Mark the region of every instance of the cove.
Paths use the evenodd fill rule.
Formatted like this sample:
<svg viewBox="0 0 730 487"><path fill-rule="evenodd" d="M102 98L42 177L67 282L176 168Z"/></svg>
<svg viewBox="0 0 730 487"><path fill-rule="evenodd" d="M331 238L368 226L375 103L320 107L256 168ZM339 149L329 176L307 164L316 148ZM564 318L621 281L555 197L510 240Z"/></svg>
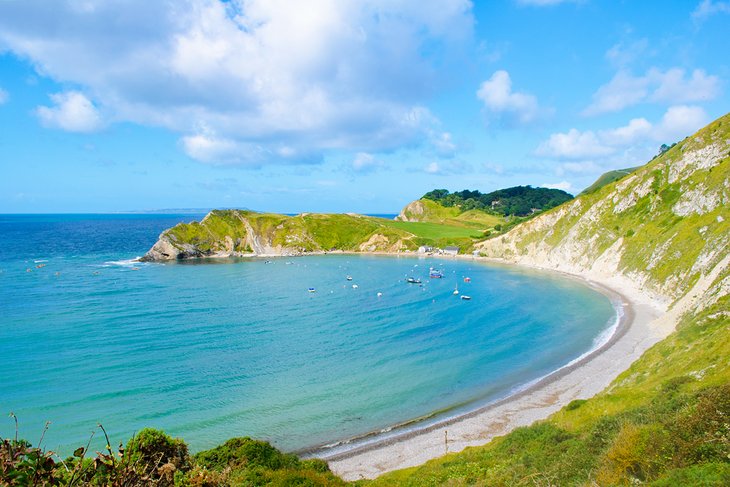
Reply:
<svg viewBox="0 0 730 487"><path fill-rule="evenodd" d="M301 451L384 430L422 417L431 419L499 399L590 351L616 318L609 298L575 280L528 270L469 261L357 255L328 255L287 258L148 264L127 261L58 263L62 278L33 283L31 276L18 276L16 292L37 307L9 305L0 336L6 366L2 388L2 409L20 416L24 436L36 437L46 420L54 422L47 435L46 446L65 452L86 442L97 422L103 423L115 442L125 441L142 427L155 427L184 438L193 451L210 448L236 435L267 439L282 450ZM444 278L429 279L429 268L442 270ZM408 276L421 279L422 285L406 283ZM473 298L469 302L458 298L465 293ZM2 433L9 436L10 428L4 423Z"/></svg>

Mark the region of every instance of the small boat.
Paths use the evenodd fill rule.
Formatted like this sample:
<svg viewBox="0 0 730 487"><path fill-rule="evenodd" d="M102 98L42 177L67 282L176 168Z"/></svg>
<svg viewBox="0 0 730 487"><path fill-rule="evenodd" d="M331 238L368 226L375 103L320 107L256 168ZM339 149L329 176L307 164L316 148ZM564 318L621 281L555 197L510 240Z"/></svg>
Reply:
<svg viewBox="0 0 730 487"><path fill-rule="evenodd" d="M353 280L352 276L348 276L350 275L346 276L346 280L348 281L352 281Z"/></svg>
<svg viewBox="0 0 730 487"><path fill-rule="evenodd" d="M308 292L312 293L316 292L316 289L313 287L309 287L308 290Z"/></svg>
<svg viewBox="0 0 730 487"><path fill-rule="evenodd" d="M432 268L429 273L429 277L432 278L443 278L444 276L442 271L435 269Z"/></svg>
<svg viewBox="0 0 730 487"><path fill-rule="evenodd" d="M469 277L464 277L464 281L465 283L469 283L471 282L471 278Z"/></svg>
<svg viewBox="0 0 730 487"><path fill-rule="evenodd" d="M382 297L383 293L382 292L378 292L377 295L377 297Z"/></svg>
<svg viewBox="0 0 730 487"><path fill-rule="evenodd" d="M352 287L354 289L358 289L358 285L357 284L353 284Z"/></svg>
<svg viewBox="0 0 730 487"><path fill-rule="evenodd" d="M457 286L453 292L452 294L455 295L459 295L458 286Z"/></svg>
<svg viewBox="0 0 730 487"><path fill-rule="evenodd" d="M409 283L418 284L422 283L421 282L420 279L414 278L412 277L408 277L406 281Z"/></svg>
<svg viewBox="0 0 730 487"><path fill-rule="evenodd" d="M471 297L467 295L462 295L459 297L463 300L471 300Z"/></svg>

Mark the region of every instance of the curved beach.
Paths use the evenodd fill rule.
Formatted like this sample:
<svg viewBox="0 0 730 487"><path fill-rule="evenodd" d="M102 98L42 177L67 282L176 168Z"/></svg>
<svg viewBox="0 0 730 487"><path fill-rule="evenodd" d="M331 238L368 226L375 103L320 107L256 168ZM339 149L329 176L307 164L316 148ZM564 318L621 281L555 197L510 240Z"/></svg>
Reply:
<svg viewBox="0 0 730 487"><path fill-rule="evenodd" d="M421 428L396 431L341 447L318 451L314 456L327 460L333 472L347 480L374 478L386 472L418 465L447 453L460 451L467 447L481 445L518 427L529 425L538 420L544 419L573 400L589 398L604 389L650 347L674 331L677 313L664 313L664 304L631 288L616 290L619 283L561 272L560 274L580 280L608 296L618 309L619 320L612 335L601 345L578 360L559 369L507 398L492 403L470 412L426 425ZM491 259L478 259L483 261L496 262Z"/></svg>

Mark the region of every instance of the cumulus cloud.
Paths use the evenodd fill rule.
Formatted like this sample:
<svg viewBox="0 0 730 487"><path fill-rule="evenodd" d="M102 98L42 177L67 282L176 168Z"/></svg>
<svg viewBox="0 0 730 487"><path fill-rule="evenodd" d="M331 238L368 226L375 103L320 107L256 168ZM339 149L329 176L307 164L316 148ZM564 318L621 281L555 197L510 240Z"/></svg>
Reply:
<svg viewBox="0 0 730 487"><path fill-rule="evenodd" d="M181 146L211 162L214 154L229 154L230 144L220 144L220 140L260 147L278 161L278 144L285 144L294 152L307 155L340 149L364 151L392 150L420 140L433 118L421 105L441 75L438 67L450 63L451 55L471 35L473 20L469 0L400 0L395 2L322 0L292 2L285 0L182 0L175 2L153 2L130 0L126 2L29 0L21 2L0 2L0 46L31 61L41 75L78 86L114 120L166 127L181 134ZM204 124L216 134L215 143L206 145L197 129Z"/></svg>
<svg viewBox="0 0 730 487"><path fill-rule="evenodd" d="M719 13L730 13L730 2L710 0L704 0L698 4L698 5L692 13L692 18L696 21L702 21L709 17Z"/></svg>
<svg viewBox="0 0 730 487"><path fill-rule="evenodd" d="M48 127L61 129L72 132L92 132L102 128L102 120L97 110L91 101L82 93L75 91L69 91L50 95L51 101L55 104L51 107L45 106L40 106L36 108L36 113L43 125Z"/></svg>
<svg viewBox="0 0 730 487"><path fill-rule="evenodd" d="M8 92L1 88L0 89L0 105L4 104L9 99L9 95Z"/></svg>
<svg viewBox="0 0 730 487"><path fill-rule="evenodd" d="M600 87L593 96L593 102L584 111L584 115L596 115L609 112L615 112L642 102L671 103L684 103L713 100L720 93L720 79L716 76L707 74L704 70L696 69L688 76L684 69L674 68L664 71L652 68L642 76L635 76L625 69L619 70L609 83Z"/></svg>
<svg viewBox="0 0 730 487"><path fill-rule="evenodd" d="M540 112L537 99L534 95L513 91L511 78L507 71L499 70L494 73L490 79L483 82L477 92L477 96L484 104L485 109L494 116L510 123L526 124L536 120Z"/></svg>
<svg viewBox="0 0 730 487"><path fill-rule="evenodd" d="M652 134L653 125L644 118L637 118L632 120L625 126L607 130L600 132L600 139L610 146L626 146L641 140L644 140Z"/></svg>
<svg viewBox="0 0 730 487"><path fill-rule="evenodd" d="M540 144L535 152L537 156L561 159L583 159L587 158L605 156L613 153L614 149L601 142L596 134L592 131L586 131L582 132L574 128L565 133L555 133L551 135L548 140Z"/></svg>
<svg viewBox="0 0 730 487"><path fill-rule="evenodd" d="M583 131L573 128L567 132L551 134L547 140L541 143L535 151L535 155L551 159L573 161L599 160L627 150L631 150L638 145L653 145L671 142L689 135L708 123L708 116L702 107L694 106L678 105L669 108L658 123L653 124L644 118L631 119L627 125L611 129L595 131L589 130ZM569 170L576 169L568 165L562 166Z"/></svg>
<svg viewBox="0 0 730 487"><path fill-rule="evenodd" d="M660 141L674 141L686 137L705 125L709 122L709 117L702 107L681 105L670 107L662 118L653 135L655 140Z"/></svg>
<svg viewBox="0 0 730 487"><path fill-rule="evenodd" d="M371 154L363 152L358 152L352 162L352 168L357 172L362 173L366 173L373 172L383 166L382 161L378 160Z"/></svg>

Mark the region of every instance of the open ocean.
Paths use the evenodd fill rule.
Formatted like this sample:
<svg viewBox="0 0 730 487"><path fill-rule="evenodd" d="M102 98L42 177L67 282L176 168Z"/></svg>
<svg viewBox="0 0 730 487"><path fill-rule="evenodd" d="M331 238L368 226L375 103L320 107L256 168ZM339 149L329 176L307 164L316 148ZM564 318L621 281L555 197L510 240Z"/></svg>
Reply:
<svg viewBox="0 0 730 487"><path fill-rule="evenodd" d="M235 435L262 438L285 450L296 451L344 440L438 412L446 416L498 399L572 361L594 347L599 336L614 324L615 312L608 298L576 281L539 272L459 260L340 255L287 258L148 264L133 263L153 245L161 231L179 222L199 219L204 215L0 215L0 435L15 435L11 411L20 419L20 436L37 443L46 421L52 422L43 444L64 454L86 443L99 422L104 425L114 446L145 426L154 427L184 438L193 451L212 447ZM444 279L428 279L429 267L442 269ZM457 284L459 292L473 297L467 302L452 294ZM405 283L408 276L421 278L423 286Z"/></svg>

